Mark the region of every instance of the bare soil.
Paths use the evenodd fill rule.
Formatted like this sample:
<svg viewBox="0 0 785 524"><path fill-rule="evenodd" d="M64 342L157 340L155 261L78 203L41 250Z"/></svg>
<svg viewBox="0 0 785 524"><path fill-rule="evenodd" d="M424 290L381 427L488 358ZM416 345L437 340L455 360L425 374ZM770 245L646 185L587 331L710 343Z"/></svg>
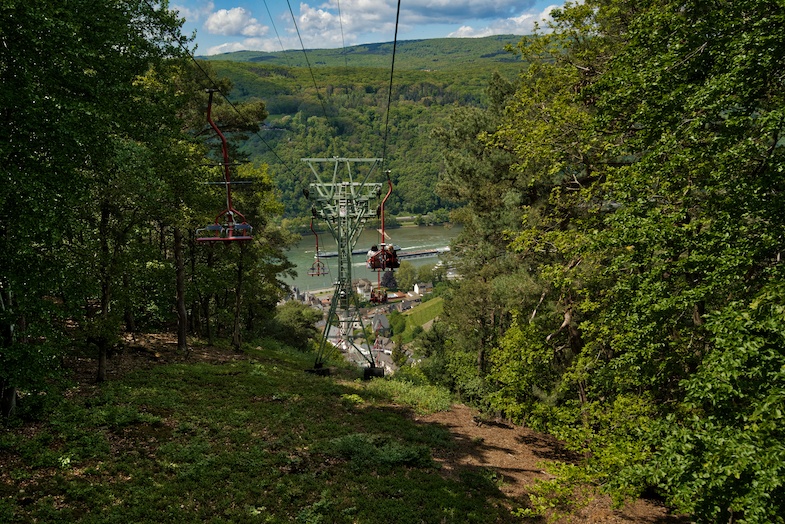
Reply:
<svg viewBox="0 0 785 524"><path fill-rule="evenodd" d="M537 479L546 480L552 478L543 468L544 463L552 461L575 462L578 458L567 450L556 439L524 427L510 425L504 422L482 420L466 405L454 405L450 411L417 417L420 421L439 424L448 428L455 438L456 448L452 451L435 457L446 476L456 476L466 469L485 468L495 471L500 477L500 489L511 501L520 501L522 507L526 505L528 491ZM561 523L633 523L656 524L685 524L691 521L687 517L671 515L660 501L641 499L629 503L620 509L613 509L610 497L598 494L587 487L588 504L581 506L572 516L556 519Z"/></svg>

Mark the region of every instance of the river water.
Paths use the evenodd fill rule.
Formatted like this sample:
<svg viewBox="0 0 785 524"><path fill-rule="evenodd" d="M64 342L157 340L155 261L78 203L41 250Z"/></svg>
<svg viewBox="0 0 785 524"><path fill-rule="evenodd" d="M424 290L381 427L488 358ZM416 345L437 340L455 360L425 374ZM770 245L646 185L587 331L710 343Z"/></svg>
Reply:
<svg viewBox="0 0 785 524"><path fill-rule="evenodd" d="M338 257L322 257L321 261L329 268L330 274L322 276L309 276L308 272L314 261L316 243L314 235L303 235L302 240L287 253L288 258L296 265L297 277L287 280L292 286L296 286L301 291L314 291L332 287L337 276ZM388 240L400 248L401 252L444 248L449 246L451 240L457 236L461 230L460 226L451 227L439 226L421 226L417 227L404 227L386 230ZM377 279L377 273L365 267L365 255L354 255L352 266L352 279L365 278L375 283ZM366 251L372 246L381 243L380 234L376 229L364 229L354 249ZM337 252L337 244L329 232L319 233L319 251L324 252ZM434 257L408 259L416 268L425 265L436 265L440 258Z"/></svg>

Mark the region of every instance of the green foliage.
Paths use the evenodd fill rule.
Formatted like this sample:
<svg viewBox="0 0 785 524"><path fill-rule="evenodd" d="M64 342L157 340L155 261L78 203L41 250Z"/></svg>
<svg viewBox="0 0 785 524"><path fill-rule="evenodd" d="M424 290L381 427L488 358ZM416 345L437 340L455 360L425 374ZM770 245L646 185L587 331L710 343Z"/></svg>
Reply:
<svg viewBox="0 0 785 524"><path fill-rule="evenodd" d="M394 335L402 335L406 329L407 319L400 311L394 310L388 315L388 319L393 336Z"/></svg>
<svg viewBox="0 0 785 524"><path fill-rule="evenodd" d="M684 381L685 399L680 413L671 415L662 421L650 435L656 451L650 463L643 468L642 474L650 477L667 494L669 501L682 511L700 516L701 521L731 521L748 523L783 522L785 503L782 493L785 458L784 434L785 400L785 334L785 286L780 283L767 287L749 303L734 302L708 319L707 326L717 345L703 361L696 372Z"/></svg>
<svg viewBox="0 0 785 524"><path fill-rule="evenodd" d="M568 519L579 509L588 505L592 498L592 494L587 486L592 480L586 473L584 469L571 464L562 463L548 464L544 469L556 477L549 480L536 479L528 494L530 507L520 508L514 511L518 517L546 517L548 522L557 522L563 519Z"/></svg>
<svg viewBox="0 0 785 524"><path fill-rule="evenodd" d="M289 301L278 307L275 316L275 326L272 330L272 334L281 341L293 347L304 351L310 348L318 333L315 327L316 322L322 318L322 313L298 301Z"/></svg>
<svg viewBox="0 0 785 524"><path fill-rule="evenodd" d="M522 40L516 48L527 66L513 86L496 77L489 87L489 111L460 108L435 133L446 153L439 194L466 203L451 215L465 226L453 249L463 281L449 290L440 330L422 341L423 371L473 402L549 430L584 455L583 472L620 500L653 485L699 522L731 521L766 522L780 518L781 435L773 429L781 411L779 326L764 319L780 317L769 309L782 281L781 267L783 152L781 134L783 100L781 82L770 81L783 66L783 42L771 25L782 17L772 2L749 0L710 9L698 4L613 1L572 2L554 11L549 34ZM752 12L778 13L763 21Z"/></svg>
<svg viewBox="0 0 785 524"><path fill-rule="evenodd" d="M365 386L387 380L347 382L333 377L314 377L302 372L308 360L299 350L271 350L265 344L244 355L233 353L222 364L182 363L156 365L68 397L49 420L24 430L0 429L0 452L9 466L0 478L0 514L6 521L87 522L202 522L230 520L236 522L386 522L392 513L407 521L439 521L449 514L449 522L510 522L510 513L493 490L476 497L478 481L469 478L445 479L435 467L431 454L445 452L453 446L451 433L443 426L417 423L390 406L392 398L380 390L368 391Z"/></svg>
<svg viewBox="0 0 785 524"><path fill-rule="evenodd" d="M522 323L520 318L516 317L512 325L505 333L499 342L499 346L490 352L488 379L494 386L488 397L490 408L494 411L503 413L512 420L523 422L536 401L549 401L548 394L558 376L554 363L555 356L551 347L543 342L545 338L534 323Z"/></svg>
<svg viewBox="0 0 785 524"><path fill-rule="evenodd" d="M375 380L370 382L367 387L369 391L383 395L395 401L412 407L417 413L424 414L447 410L452 406L452 397L449 391L445 388L423 383L421 374L414 371L399 371L391 377L384 380Z"/></svg>
<svg viewBox="0 0 785 524"><path fill-rule="evenodd" d="M383 471L397 465L415 467L429 467L433 464L429 449L422 445L409 445L398 442L386 435L361 434L350 434L334 439L327 444L328 452L349 460L353 469L360 470L379 470Z"/></svg>
<svg viewBox="0 0 785 524"><path fill-rule="evenodd" d="M400 268L395 272L396 280L399 289L403 291L408 292L412 290L414 285L417 281L417 270L412 263L404 260L400 264Z"/></svg>

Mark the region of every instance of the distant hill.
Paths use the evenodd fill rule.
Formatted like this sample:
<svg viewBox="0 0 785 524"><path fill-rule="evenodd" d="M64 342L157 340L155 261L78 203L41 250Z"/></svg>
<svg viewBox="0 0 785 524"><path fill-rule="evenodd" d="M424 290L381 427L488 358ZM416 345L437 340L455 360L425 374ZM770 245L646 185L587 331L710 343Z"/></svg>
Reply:
<svg viewBox="0 0 785 524"><path fill-rule="evenodd" d="M288 219L310 217L310 202L302 195L313 176L303 168L302 157L384 157L395 188L387 204L390 214L422 215L454 207L455 203L442 200L436 190L443 154L434 134L439 128L454 125L449 121L458 111L479 110L487 106L487 88L495 76L512 85L524 64L519 56L504 50L507 45L515 46L524 36L505 35L474 39L446 38L398 42L396 49L395 73L391 83L392 43L369 44L340 49L307 50L309 69L302 50L271 53L244 51L206 57L215 74L230 80L234 88L229 95L233 101L263 100L269 116L260 132L244 138L240 148L249 160L268 164Z"/></svg>
<svg viewBox="0 0 785 524"><path fill-rule="evenodd" d="M396 47L396 69L409 70L453 70L462 68L472 64L514 63L520 60L504 50L505 46L517 44L523 37L518 35L499 35L481 38L446 38L400 41ZM345 48L306 50L311 67L389 68L391 62L393 42L386 42L353 46ZM243 51L197 57L204 60L217 61L249 62L292 67L307 67L305 56L302 50L289 50L277 52Z"/></svg>

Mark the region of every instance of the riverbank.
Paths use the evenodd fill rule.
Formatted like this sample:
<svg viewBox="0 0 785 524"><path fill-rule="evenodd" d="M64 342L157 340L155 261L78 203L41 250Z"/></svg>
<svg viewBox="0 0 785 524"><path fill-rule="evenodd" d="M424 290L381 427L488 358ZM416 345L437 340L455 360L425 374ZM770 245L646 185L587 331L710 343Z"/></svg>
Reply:
<svg viewBox="0 0 785 524"><path fill-rule="evenodd" d="M300 242L287 252L288 259L296 265L297 276L289 279L287 283L298 288L302 292L312 292L332 287L337 276L338 259L320 257L320 261L330 273L317 276L309 276L309 271L315 262L316 248L316 238L310 234L304 236ZM450 245L452 241L462 230L461 226L446 228L442 226L406 226L385 231L389 241L400 247L402 252L432 251L442 249ZM380 244L380 234L375 228L365 228L353 249L359 253L352 257L352 280L363 278L375 283L378 278L377 274L366 267L365 255L369 247ZM337 244L330 234L318 233L319 250L326 252L337 251ZM435 255L424 258L411 258L407 261L418 268L425 265L437 265L441 259Z"/></svg>

